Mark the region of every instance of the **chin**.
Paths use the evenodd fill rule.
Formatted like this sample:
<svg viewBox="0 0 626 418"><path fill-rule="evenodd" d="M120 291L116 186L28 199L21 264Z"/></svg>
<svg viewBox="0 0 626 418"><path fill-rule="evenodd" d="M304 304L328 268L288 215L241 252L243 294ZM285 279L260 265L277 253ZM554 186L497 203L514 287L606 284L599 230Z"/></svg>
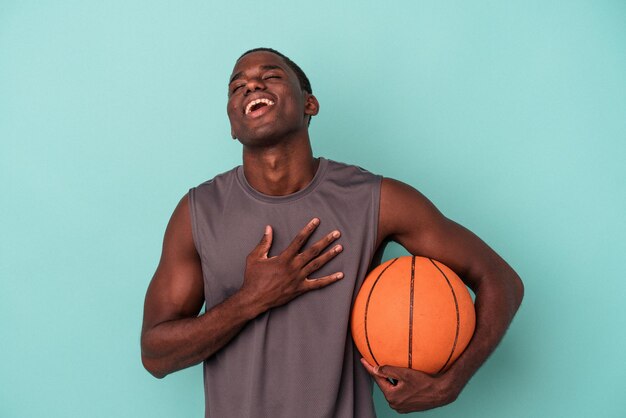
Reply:
<svg viewBox="0 0 626 418"><path fill-rule="evenodd" d="M251 147L264 147L276 145L280 143L290 136L290 135L295 130L288 130L280 131L276 129L274 125L267 125L260 127L251 132L247 132L236 136L243 145Z"/></svg>
<svg viewBox="0 0 626 418"><path fill-rule="evenodd" d="M252 147L265 147L275 145L279 143L281 136L277 135L272 132L263 132L257 131L252 134L246 135L242 137L238 137L239 141L245 146Z"/></svg>

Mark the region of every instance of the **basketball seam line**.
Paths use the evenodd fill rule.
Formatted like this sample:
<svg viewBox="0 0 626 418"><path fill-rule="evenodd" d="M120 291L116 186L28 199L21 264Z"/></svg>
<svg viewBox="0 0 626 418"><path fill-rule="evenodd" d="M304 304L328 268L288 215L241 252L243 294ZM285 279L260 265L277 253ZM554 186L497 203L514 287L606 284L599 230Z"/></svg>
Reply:
<svg viewBox="0 0 626 418"><path fill-rule="evenodd" d="M386 270L398 260L396 257L389 265L385 267L381 273L378 276L371 288L366 302L364 320L364 325L365 337L368 349L373 359L377 366L380 366L373 353L370 343L367 330L367 320L369 304L373 291L376 285Z"/></svg>
<svg viewBox="0 0 626 418"><path fill-rule="evenodd" d="M444 364L441 368L437 373L441 373L446 367L450 361L455 351L458 339L460 327L460 315L457 298L454 289L446 275L433 260L429 258L431 262L442 274L451 290L455 306L456 314L456 329L454 341L452 349L448 358Z"/></svg>

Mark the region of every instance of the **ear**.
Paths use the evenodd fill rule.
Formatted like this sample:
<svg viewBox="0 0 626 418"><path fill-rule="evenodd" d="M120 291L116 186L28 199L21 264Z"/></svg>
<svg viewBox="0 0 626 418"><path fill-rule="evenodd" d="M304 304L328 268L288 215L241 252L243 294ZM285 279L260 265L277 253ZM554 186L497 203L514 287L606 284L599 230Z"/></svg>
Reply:
<svg viewBox="0 0 626 418"><path fill-rule="evenodd" d="M305 105L304 114L306 115L313 116L318 114L320 105L318 101L314 95L310 94L307 93L306 96L305 101Z"/></svg>

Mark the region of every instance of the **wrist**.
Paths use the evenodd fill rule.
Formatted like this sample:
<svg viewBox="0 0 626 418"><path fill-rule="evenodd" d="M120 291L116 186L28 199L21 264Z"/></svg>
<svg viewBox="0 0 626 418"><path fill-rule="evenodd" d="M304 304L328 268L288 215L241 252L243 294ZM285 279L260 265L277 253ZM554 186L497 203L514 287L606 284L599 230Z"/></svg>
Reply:
<svg viewBox="0 0 626 418"><path fill-rule="evenodd" d="M246 320L252 320L269 309L269 307L261 301L255 293L249 291L244 287L243 287L234 294L231 298Z"/></svg>

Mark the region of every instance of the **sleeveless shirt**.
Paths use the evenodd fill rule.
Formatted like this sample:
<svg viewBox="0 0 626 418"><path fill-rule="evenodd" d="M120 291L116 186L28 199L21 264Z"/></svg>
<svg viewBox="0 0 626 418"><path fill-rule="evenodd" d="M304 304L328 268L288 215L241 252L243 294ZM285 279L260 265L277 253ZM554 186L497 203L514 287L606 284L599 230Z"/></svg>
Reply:
<svg viewBox="0 0 626 418"><path fill-rule="evenodd" d="M320 219L320 223L304 249L336 228L342 235L335 243L342 244L344 250L310 277L315 278L342 271L344 278L324 288L308 292L279 307L273 308L248 322L228 344L204 362L205 404L205 417L267 418L364 418L375 417L372 395L372 380L360 363L360 355L353 344L349 329L351 307L374 256L379 207L381 177L356 167L321 158L318 169L309 185L296 193L284 196L263 195L249 185L241 165L190 190L189 197L194 242L201 259L207 310L228 298L242 286L247 256L263 237L265 224L273 227L273 241L269 256L279 255L299 232L314 216Z"/></svg>

